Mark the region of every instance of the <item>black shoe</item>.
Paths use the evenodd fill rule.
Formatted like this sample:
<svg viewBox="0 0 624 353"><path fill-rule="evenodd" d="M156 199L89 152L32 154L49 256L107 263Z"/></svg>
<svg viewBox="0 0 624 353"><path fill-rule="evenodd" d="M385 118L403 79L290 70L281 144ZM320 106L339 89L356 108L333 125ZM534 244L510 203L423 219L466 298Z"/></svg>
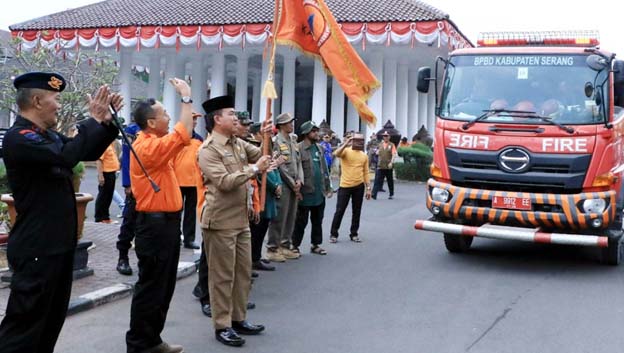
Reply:
<svg viewBox="0 0 624 353"><path fill-rule="evenodd" d="M251 277L254 278L258 278L259 276L259 274L257 272L253 271L252 270Z"/></svg>
<svg viewBox="0 0 624 353"><path fill-rule="evenodd" d="M378 198L376 196L372 196L371 194L371 199L375 200Z"/></svg>
<svg viewBox="0 0 624 353"><path fill-rule="evenodd" d="M262 258L261 260L260 258L260 262L265 263L263 264L267 264L271 263L271 261L267 259Z"/></svg>
<svg viewBox="0 0 624 353"><path fill-rule="evenodd" d="M393 197L391 194L388 199L391 200L393 199Z"/></svg>
<svg viewBox="0 0 624 353"><path fill-rule="evenodd" d="M211 311L211 307L209 303L202 303L201 306L202 313L208 317L212 317Z"/></svg>
<svg viewBox="0 0 624 353"><path fill-rule="evenodd" d="M132 275L133 271L129 264L129 259L127 258L120 258L117 265L116 269L120 274L128 276Z"/></svg>
<svg viewBox="0 0 624 353"><path fill-rule="evenodd" d="M384 189L379 189L378 192L386 192L386 190Z"/></svg>
<svg viewBox="0 0 624 353"><path fill-rule="evenodd" d="M225 328L227 329L216 330L215 335L217 340L225 345L238 347L242 346L246 341L238 335L236 331L231 328Z"/></svg>
<svg viewBox="0 0 624 353"><path fill-rule="evenodd" d="M247 310L252 310L256 308L256 304L253 302L248 302L247 305Z"/></svg>
<svg viewBox="0 0 624 353"><path fill-rule="evenodd" d="M252 267L253 270L264 271L273 271L275 270L275 266L268 265L264 263L261 261L255 261L257 262L253 262Z"/></svg>
<svg viewBox="0 0 624 353"><path fill-rule="evenodd" d="M241 321L233 321L232 324L232 328L238 333L244 335L256 335L262 332L266 328L262 325L255 325L251 324L245 320Z"/></svg>
<svg viewBox="0 0 624 353"><path fill-rule="evenodd" d="M200 246L193 242L184 242L184 248L189 249L200 249Z"/></svg>

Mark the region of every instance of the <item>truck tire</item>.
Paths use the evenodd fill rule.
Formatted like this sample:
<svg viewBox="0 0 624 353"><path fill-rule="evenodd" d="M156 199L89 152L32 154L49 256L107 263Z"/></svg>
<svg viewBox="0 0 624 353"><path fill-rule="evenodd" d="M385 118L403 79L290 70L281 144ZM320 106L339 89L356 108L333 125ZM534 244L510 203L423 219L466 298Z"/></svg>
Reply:
<svg viewBox="0 0 624 353"><path fill-rule="evenodd" d="M473 237L447 233L444 233L444 242L447 250L452 253L463 253L469 250L473 241Z"/></svg>
<svg viewBox="0 0 624 353"><path fill-rule="evenodd" d="M620 230L608 230L607 233L609 239L608 243L608 247L600 249L601 253L600 259L602 263L608 265L617 266L621 263L624 258L624 244L622 244L623 237L622 236L623 232Z"/></svg>

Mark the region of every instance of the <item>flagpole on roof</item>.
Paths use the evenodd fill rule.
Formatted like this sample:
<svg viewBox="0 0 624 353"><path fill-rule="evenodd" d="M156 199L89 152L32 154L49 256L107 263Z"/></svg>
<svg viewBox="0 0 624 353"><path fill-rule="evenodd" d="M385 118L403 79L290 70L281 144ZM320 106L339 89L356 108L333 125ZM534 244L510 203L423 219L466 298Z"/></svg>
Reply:
<svg viewBox="0 0 624 353"><path fill-rule="evenodd" d="M275 58L276 46L275 33L281 19L281 0L276 0L272 28L271 30L272 34L270 38L270 46L268 55L270 55L268 74L261 95L267 99L265 121L272 118L272 103L277 97L274 81ZM262 212L265 206L266 194L267 175L265 171L262 175L260 198L260 208ZM263 133L262 149L263 155L269 155L271 152L271 137L270 133Z"/></svg>

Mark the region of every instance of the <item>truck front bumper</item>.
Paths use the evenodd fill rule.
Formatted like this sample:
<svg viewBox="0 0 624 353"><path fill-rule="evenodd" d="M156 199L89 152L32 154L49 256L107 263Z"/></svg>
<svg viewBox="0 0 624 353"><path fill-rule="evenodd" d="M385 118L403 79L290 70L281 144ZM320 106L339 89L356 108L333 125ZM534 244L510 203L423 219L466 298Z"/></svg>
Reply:
<svg viewBox="0 0 624 353"><path fill-rule="evenodd" d="M607 228L616 219L616 191L592 192L573 194L551 194L496 191L461 187L429 179L428 184L426 205L435 217L441 220L447 219L460 221L456 223L479 225L489 223L495 225L512 225L525 228L564 229L570 230L574 233L589 230L595 233ZM520 199L530 205L529 209L523 210L516 209L494 208L492 200L496 197ZM587 200L604 200L604 209L600 212L586 212L583 205ZM448 192L448 199L444 201L432 199L432 193L435 188L438 195L442 189Z"/></svg>

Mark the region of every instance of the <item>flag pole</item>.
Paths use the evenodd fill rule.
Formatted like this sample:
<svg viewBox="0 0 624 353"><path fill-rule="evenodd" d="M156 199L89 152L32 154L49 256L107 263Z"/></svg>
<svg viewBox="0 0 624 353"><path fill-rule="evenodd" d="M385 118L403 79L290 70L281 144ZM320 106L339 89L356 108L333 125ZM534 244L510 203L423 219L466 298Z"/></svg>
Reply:
<svg viewBox="0 0 624 353"><path fill-rule="evenodd" d="M272 118L272 107L273 99L277 99L277 95L273 81L275 64L276 40L275 36L277 32L277 28L279 24L281 15L281 0L276 0L275 3L274 18L272 28L272 32L270 52L269 53L270 57L268 75L263 89L262 96L267 98L265 121ZM261 181L260 200L260 210L264 211L265 207L266 195L267 173L263 172ZM262 155L270 155L271 151L271 133L263 132L262 151Z"/></svg>

